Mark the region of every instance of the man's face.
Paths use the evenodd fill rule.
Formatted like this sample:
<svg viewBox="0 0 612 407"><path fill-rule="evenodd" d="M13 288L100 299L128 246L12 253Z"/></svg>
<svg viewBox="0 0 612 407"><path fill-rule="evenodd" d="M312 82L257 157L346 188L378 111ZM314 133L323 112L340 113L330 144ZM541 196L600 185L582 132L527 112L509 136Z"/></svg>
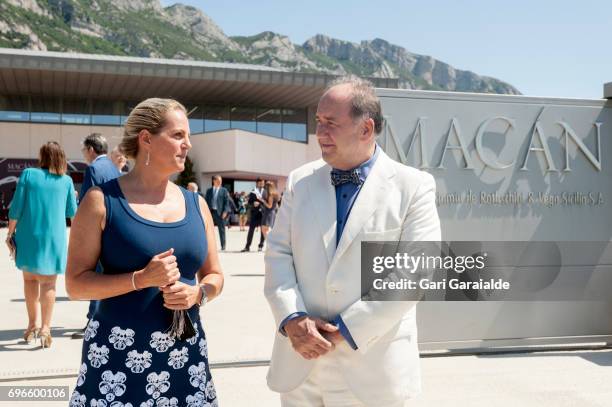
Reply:
<svg viewBox="0 0 612 407"><path fill-rule="evenodd" d="M212 182L213 182L213 186L216 187L220 187L220 186L222 183L222 179L218 178L214 178Z"/></svg>
<svg viewBox="0 0 612 407"><path fill-rule="evenodd" d="M87 163L90 164L98 157L98 155L92 147L84 146L83 146L81 150L83 156Z"/></svg>
<svg viewBox="0 0 612 407"><path fill-rule="evenodd" d="M317 125L316 130L317 140L320 146L323 158L330 166L340 169L350 169L354 165L355 157L362 156L363 142L359 137L363 127L360 120L355 121L350 114L350 88L346 85L338 85L327 91L320 100L316 114Z"/></svg>
<svg viewBox="0 0 612 407"><path fill-rule="evenodd" d="M265 181L261 180L257 182L256 181L256 186L258 189L262 189L264 187L265 183Z"/></svg>

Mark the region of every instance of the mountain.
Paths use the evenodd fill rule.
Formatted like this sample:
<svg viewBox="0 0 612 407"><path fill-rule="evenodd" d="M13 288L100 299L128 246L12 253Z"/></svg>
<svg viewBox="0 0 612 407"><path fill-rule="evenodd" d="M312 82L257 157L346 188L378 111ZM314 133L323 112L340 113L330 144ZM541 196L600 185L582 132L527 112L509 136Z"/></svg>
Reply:
<svg viewBox="0 0 612 407"><path fill-rule="evenodd" d="M432 57L412 53L404 48L379 39L354 43L332 38L319 34L300 45L294 43L286 36L268 31L252 36L227 36L215 22L199 9L181 4L163 7L158 0L0 0L0 47L41 50L180 59L247 63L271 66L291 71L336 74L351 73L371 77L399 78L401 88L511 94L521 94L516 88L500 80L457 69Z"/></svg>

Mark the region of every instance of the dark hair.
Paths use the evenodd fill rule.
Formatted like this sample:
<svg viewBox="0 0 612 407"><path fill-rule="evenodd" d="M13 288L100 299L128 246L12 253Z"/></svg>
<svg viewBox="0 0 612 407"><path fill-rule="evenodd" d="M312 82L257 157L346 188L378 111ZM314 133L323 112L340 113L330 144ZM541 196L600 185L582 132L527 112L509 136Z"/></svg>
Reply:
<svg viewBox="0 0 612 407"><path fill-rule="evenodd" d="M103 154L107 154L108 150L108 144L105 138L99 133L92 133L86 137L83 141L83 146L87 148L91 147L95 152L95 153L99 155Z"/></svg>
<svg viewBox="0 0 612 407"><path fill-rule="evenodd" d="M381 134L383 123L383 119L380 101L371 82L354 75L348 75L336 79L330 83L326 90L339 85L349 85L351 89L351 115L354 120L362 118L368 119L369 118L374 121L374 134Z"/></svg>
<svg viewBox="0 0 612 407"><path fill-rule="evenodd" d="M54 141L49 141L41 146L39 153L39 164L40 168L46 169L53 173L60 175L64 175L67 170L67 163L65 153L60 144Z"/></svg>
<svg viewBox="0 0 612 407"><path fill-rule="evenodd" d="M259 177L256 179L256 183L258 183L266 180L262 179L264 178Z"/></svg>

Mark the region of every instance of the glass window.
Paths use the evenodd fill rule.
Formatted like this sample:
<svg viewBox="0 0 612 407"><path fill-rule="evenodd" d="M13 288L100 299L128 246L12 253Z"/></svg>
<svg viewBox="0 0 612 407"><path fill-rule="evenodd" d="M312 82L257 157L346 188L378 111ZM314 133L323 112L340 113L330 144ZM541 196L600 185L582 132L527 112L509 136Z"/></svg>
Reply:
<svg viewBox="0 0 612 407"><path fill-rule="evenodd" d="M235 181L234 182L234 191L237 192L247 192L247 194L252 191L255 187L256 185L255 181L245 181L237 180Z"/></svg>
<svg viewBox="0 0 612 407"><path fill-rule="evenodd" d="M249 107L242 107L234 106L230 108L231 129L241 129L246 131L255 132L257 131L256 120L256 109Z"/></svg>
<svg viewBox="0 0 612 407"><path fill-rule="evenodd" d="M305 109L283 109L282 122L282 130L283 138L288 140L304 142L307 142L307 115Z"/></svg>
<svg viewBox="0 0 612 407"><path fill-rule="evenodd" d="M61 114L61 102L59 98L48 98L33 96L31 99L31 121L34 122L59 123Z"/></svg>
<svg viewBox="0 0 612 407"><path fill-rule="evenodd" d="M94 100L92 103L92 110L91 123L95 125L110 125L119 126L121 123L122 103L118 102L99 100Z"/></svg>
<svg viewBox="0 0 612 407"><path fill-rule="evenodd" d="M203 110L203 106L191 105L186 105L187 112L188 116L190 131L192 135L196 134L200 134L204 132Z"/></svg>
<svg viewBox="0 0 612 407"><path fill-rule="evenodd" d="M282 132L281 109L257 108L257 133L268 135L280 138L282 137Z"/></svg>
<svg viewBox="0 0 612 407"><path fill-rule="evenodd" d="M62 103L62 117L61 119L62 123L71 124L91 124L90 109L90 104L88 100L68 99L64 99Z"/></svg>
<svg viewBox="0 0 612 407"><path fill-rule="evenodd" d="M229 129L230 128L229 111L229 106L206 106L204 114L205 114L204 127L205 132L211 132Z"/></svg>
<svg viewBox="0 0 612 407"><path fill-rule="evenodd" d="M0 96L0 121L30 121L29 104L29 100L27 96Z"/></svg>
<svg viewBox="0 0 612 407"><path fill-rule="evenodd" d="M122 104L121 107L122 114L121 115L121 125L124 126L130 113L133 109L133 108L137 106L139 102L137 101L127 101Z"/></svg>

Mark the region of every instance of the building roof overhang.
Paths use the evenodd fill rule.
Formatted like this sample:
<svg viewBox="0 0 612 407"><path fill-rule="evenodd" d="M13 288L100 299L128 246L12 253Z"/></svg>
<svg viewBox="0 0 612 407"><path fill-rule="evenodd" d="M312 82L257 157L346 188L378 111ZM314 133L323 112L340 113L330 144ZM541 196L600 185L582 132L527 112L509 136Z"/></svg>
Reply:
<svg viewBox="0 0 612 407"><path fill-rule="evenodd" d="M302 107L315 106L324 89L337 76L318 73L301 73L263 66L255 65L116 56L7 49L0 48L0 94L76 98L90 98L106 100L125 100L136 101L151 97L171 97L185 103L231 103L247 105ZM398 88L398 78L371 78L376 87Z"/></svg>

